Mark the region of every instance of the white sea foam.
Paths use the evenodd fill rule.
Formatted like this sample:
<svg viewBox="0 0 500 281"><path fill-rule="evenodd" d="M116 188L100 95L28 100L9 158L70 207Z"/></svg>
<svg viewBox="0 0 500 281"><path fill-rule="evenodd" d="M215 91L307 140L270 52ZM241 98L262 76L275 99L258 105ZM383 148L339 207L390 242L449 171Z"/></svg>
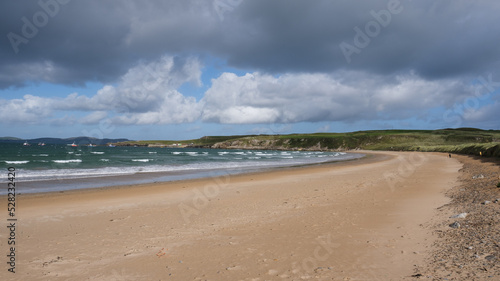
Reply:
<svg viewBox="0 0 500 281"><path fill-rule="evenodd" d="M83 161L80 159L70 159L68 160L51 160L55 163L63 164L68 163L79 163Z"/></svg>
<svg viewBox="0 0 500 281"><path fill-rule="evenodd" d="M151 152L150 150L149 154L157 154L157 152Z"/></svg>
<svg viewBox="0 0 500 281"><path fill-rule="evenodd" d="M95 154L99 154L100 155L105 153L106 152L93 151L90 153Z"/></svg>
<svg viewBox="0 0 500 281"><path fill-rule="evenodd" d="M38 157L47 157L50 155L46 154L35 154L31 156Z"/></svg>
<svg viewBox="0 0 500 281"><path fill-rule="evenodd" d="M93 160L100 162L99 167L89 168L83 168L71 165L52 166L45 164L46 168L38 170L29 170L19 167L22 172L19 177L19 181L38 181L116 176L150 173L167 173L165 177L170 177L171 173L180 172L184 175L195 175L212 171L229 173L262 169L273 167L299 165L318 163L334 160L350 159L357 156L352 154L344 157L345 153L320 152L258 151L211 151L173 151L168 154L159 154L153 159L146 159L143 155L133 159L133 155L125 153L117 158L112 154L106 154L110 157ZM61 164L70 163L81 163L82 159L67 159L65 160L52 160L52 162ZM30 161L5 161L3 162L16 164ZM84 158L85 165L91 164ZM128 161L124 167L123 160ZM188 157L189 156L204 156L206 157ZM170 155L180 155L174 158ZM37 162L42 160L33 160Z"/></svg>
<svg viewBox="0 0 500 281"><path fill-rule="evenodd" d="M20 160L22 161L3 161L7 164L26 164L30 162L31 161L24 160Z"/></svg>

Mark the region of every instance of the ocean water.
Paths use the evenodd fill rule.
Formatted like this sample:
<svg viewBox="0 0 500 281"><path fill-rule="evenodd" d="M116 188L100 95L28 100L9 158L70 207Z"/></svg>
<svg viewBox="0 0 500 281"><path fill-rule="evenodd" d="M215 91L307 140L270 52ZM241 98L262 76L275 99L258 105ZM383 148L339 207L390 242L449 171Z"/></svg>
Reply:
<svg viewBox="0 0 500 281"><path fill-rule="evenodd" d="M43 146L0 143L0 168L5 172L0 174L1 182L7 183L8 168L13 167L16 171L16 185L18 193L27 193L69 190L73 189L110 186L117 185L177 180L240 173L280 167L303 165L360 158L362 154L331 152L251 150L231 150L209 149L179 148L121 147L93 147L81 146L75 147L60 145L47 145ZM6 189L0 189L0 194L6 194Z"/></svg>

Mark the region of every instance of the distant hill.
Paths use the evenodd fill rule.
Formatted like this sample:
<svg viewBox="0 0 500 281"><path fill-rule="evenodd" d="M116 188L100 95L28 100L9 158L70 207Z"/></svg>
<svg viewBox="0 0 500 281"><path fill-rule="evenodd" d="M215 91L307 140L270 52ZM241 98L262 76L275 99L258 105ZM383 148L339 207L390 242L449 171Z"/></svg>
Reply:
<svg viewBox="0 0 500 281"><path fill-rule="evenodd" d="M109 143L123 142L130 141L126 138L112 139L108 138L100 139L88 137L81 137L63 138L65 139L59 138L50 138L50 137L31 139L22 139L11 137L0 137L0 143L23 143L26 141L31 144L45 143L46 144L57 144L61 145L68 144L72 144L73 142L78 145L86 145L90 144L101 145L105 145Z"/></svg>
<svg viewBox="0 0 500 281"><path fill-rule="evenodd" d="M143 141L133 141L118 143L116 145L158 146L191 147L230 149L248 149L297 150L328 150L343 151L356 149L406 151L428 151L443 152L500 157L500 130L484 130L472 128L460 128L458 129L426 130L390 130L364 131L344 133L324 133L277 135L253 135L231 136L208 136L193 140L175 141L163 141L159 140Z"/></svg>
<svg viewBox="0 0 500 281"><path fill-rule="evenodd" d="M3 141L14 141L21 140L21 139L13 137L0 137L0 142Z"/></svg>

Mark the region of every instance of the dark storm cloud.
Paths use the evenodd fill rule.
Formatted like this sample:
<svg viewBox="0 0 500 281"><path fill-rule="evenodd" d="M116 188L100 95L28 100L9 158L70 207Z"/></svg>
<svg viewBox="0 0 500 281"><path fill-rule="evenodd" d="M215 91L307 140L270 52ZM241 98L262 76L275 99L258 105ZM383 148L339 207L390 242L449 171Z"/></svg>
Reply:
<svg viewBox="0 0 500 281"><path fill-rule="evenodd" d="M233 46L229 61L239 65L256 67L264 70L287 71L333 71L340 69L371 71L377 73L391 73L413 69L419 74L428 78L446 77L471 72L489 71L498 66L500 51L496 46L500 43L498 19L499 3L492 1L384 1L303 1L275 1L266 5L269 1L249 1L244 3L246 9L238 9L240 23L246 25L241 30L258 30L253 37L248 36L243 47L236 41ZM370 41L366 46L357 49L361 52L352 54L349 64L338 46L343 42L355 46L356 26L365 34L368 23L377 21L372 12L388 11L391 4L400 12L393 14L385 27L379 24L380 30L375 37L368 36Z"/></svg>
<svg viewBox="0 0 500 281"><path fill-rule="evenodd" d="M271 73L302 72L334 72L340 70L349 70L386 74L411 71L427 79L463 76L495 71L500 58L500 27L497 16L500 11L500 3L493 1L396 1L392 0L354 1L230 0L203 1L199 0L156 1L77 1L42 0L38 1L1 1L0 32L2 38L0 42L0 87L21 86L28 81L43 81L66 84L82 84L88 81L113 82L140 62L157 59L163 55L209 55L226 59L231 66ZM380 29L362 48L355 45L356 27L366 33L365 26L375 20L372 12L388 11L390 5L397 7L398 13L392 13L385 27L379 24ZM26 18L31 24L44 22L40 13L47 13L47 20L31 38L24 38L23 29ZM350 63L339 46L343 43L356 47L359 52L350 54ZM28 40L13 47L9 34L15 34ZM53 4L48 12L38 3Z"/></svg>
<svg viewBox="0 0 500 281"><path fill-rule="evenodd" d="M37 26L33 16L37 13L41 14L45 10L35 1L18 1L17 7L1 9L8 17L2 16L2 51L0 55L1 59L6 62L0 69L2 73L10 75L17 84L22 84L24 80L45 81L56 83L73 84L83 83L89 80L109 81L115 79L122 71L130 66L128 55L121 42L128 33L128 19L123 17L122 10L106 5L99 5L95 2L72 1L64 5L60 4L56 1L40 1L50 3L56 3L58 8L50 8L58 13L48 17L46 25ZM14 65L35 66L46 65L48 64L52 66L41 71L31 72L29 67L17 72L6 71ZM11 32L24 38L29 42L20 44L14 48L7 35ZM26 18L36 29L25 28L23 34L23 28L26 24ZM29 39L26 34L35 34ZM36 77L37 74L43 77Z"/></svg>

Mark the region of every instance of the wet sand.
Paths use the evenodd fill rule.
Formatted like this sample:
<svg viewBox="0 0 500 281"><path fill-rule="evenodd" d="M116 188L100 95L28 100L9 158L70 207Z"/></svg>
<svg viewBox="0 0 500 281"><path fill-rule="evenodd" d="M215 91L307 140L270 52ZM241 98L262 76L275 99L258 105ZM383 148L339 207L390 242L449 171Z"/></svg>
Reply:
<svg viewBox="0 0 500 281"><path fill-rule="evenodd" d="M438 153L362 152L369 154L367 158L347 162L277 170L267 172L174 182L55 193L22 195L17 198L18 204L17 215L16 274L9 273L5 262L0 276L2 280L319 280L412 280L417 268L425 264L425 258L432 253L437 238L427 226L444 219L438 208L451 201L444 193L456 186L461 165L457 159ZM0 248L4 253L8 251L6 231L1 231ZM1 221L6 222L7 212L1 212ZM1 196L2 204L6 205L6 198Z"/></svg>

